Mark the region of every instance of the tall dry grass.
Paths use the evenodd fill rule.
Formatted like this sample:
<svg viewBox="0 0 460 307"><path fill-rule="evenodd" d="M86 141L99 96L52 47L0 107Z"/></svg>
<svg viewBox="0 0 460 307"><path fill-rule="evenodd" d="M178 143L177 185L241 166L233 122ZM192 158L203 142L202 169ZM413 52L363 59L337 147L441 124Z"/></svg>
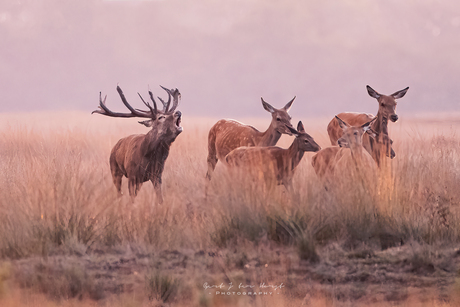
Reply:
<svg viewBox="0 0 460 307"><path fill-rule="evenodd" d="M35 254L44 255L61 252L82 253L92 249L130 244L142 248L201 248L234 244L241 238L256 242L263 238L292 241L297 237L311 239L317 244L332 241L346 241L352 246L386 236L392 236L401 241L412 239L431 244L436 242L453 243L459 240L459 211L460 191L457 187L460 177L460 138L455 131L460 124L455 123L446 129L441 124L430 128L424 127L422 122L402 123L402 129L391 131L397 156L383 176L371 183L379 186L377 196L366 190L348 187L333 193L326 191L316 177L310 164L311 153L307 153L296 172L294 183L297 194L291 197L281 186L269 191L260 188L260 184L228 178L226 168L219 162L214 180L210 183L208 199L204 198L206 164L207 132L212 124L211 120L184 120L184 131L173 144L163 175L165 203L161 206L155 204L153 190L149 182L145 183L133 207L127 196L117 199L109 171L108 158L111 148L118 139L128 134L146 132L134 122L81 115L69 119L68 113L53 119L52 113L16 121L7 119L0 132L0 216L0 253L1 257L20 258ZM309 133L314 136L323 147L328 146L323 123L306 124ZM292 140L285 136L280 145L287 146ZM126 195L126 183L122 186Z"/></svg>

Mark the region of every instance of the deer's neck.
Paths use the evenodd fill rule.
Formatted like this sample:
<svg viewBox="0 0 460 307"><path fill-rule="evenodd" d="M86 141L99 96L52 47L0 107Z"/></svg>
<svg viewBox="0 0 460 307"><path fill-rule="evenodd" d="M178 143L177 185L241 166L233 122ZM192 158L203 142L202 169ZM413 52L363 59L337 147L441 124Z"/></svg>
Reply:
<svg viewBox="0 0 460 307"><path fill-rule="evenodd" d="M376 116L378 118L371 124L371 128L376 132L380 134L381 133L387 134L388 136L388 118L386 118L380 113L382 112L378 112Z"/></svg>
<svg viewBox="0 0 460 307"><path fill-rule="evenodd" d="M304 151L299 149L299 145L297 137L291 145L287 150L287 157L290 161L290 170L292 171L300 162L304 155Z"/></svg>
<svg viewBox="0 0 460 307"><path fill-rule="evenodd" d="M277 143L281 136L281 133L276 130L274 124L272 123L265 132L259 132L258 137L259 141L258 142L258 146L273 146Z"/></svg>
<svg viewBox="0 0 460 307"><path fill-rule="evenodd" d="M158 131L152 130L146 134L145 138L141 145L141 151L144 157L151 157L155 156L159 160L166 160L167 156L168 156L171 143L166 140L159 135Z"/></svg>

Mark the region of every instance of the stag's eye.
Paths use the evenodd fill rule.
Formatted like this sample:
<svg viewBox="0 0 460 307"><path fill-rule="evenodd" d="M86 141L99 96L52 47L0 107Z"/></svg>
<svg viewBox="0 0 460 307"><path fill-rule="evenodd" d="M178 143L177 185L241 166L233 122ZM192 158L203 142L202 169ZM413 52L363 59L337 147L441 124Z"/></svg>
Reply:
<svg viewBox="0 0 460 307"><path fill-rule="evenodd" d="M309 143L309 141L307 140L305 140L305 143Z"/></svg>
<svg viewBox="0 0 460 307"><path fill-rule="evenodd" d="M161 116L157 119L160 120L165 118L165 116Z"/></svg>
<svg viewBox="0 0 460 307"><path fill-rule="evenodd" d="M281 121L281 119L279 118L275 119L278 121Z"/></svg>
<svg viewBox="0 0 460 307"><path fill-rule="evenodd" d="M353 134L357 136L359 134L357 132L353 132L355 133Z"/></svg>

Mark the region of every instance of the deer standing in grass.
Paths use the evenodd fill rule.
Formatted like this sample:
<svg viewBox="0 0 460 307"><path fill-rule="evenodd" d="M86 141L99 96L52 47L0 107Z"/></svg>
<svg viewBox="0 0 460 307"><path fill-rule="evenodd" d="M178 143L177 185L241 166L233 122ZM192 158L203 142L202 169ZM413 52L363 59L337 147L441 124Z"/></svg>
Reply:
<svg viewBox="0 0 460 307"><path fill-rule="evenodd" d="M377 118L371 120L360 126L351 126L336 115L335 119L342 130L342 135L338 140L339 146L335 146L324 148L312 157L312 165L316 174L327 182L334 183L340 179L354 175L357 172L361 174L366 173L371 174L375 174L376 168L376 162L363 146L363 135L368 132L372 137L376 137L370 126Z"/></svg>
<svg viewBox="0 0 460 307"><path fill-rule="evenodd" d="M371 155L378 165L380 165L384 156L388 156L394 159L395 153L391 147L392 142L388 134L388 119L395 123L398 119L398 115L394 112L397 104L396 99L403 98L409 88L409 87L396 92L391 95L384 95L377 92L367 85L367 89L368 93L371 97L376 98L379 104L379 108L375 120L370 127L376 135L375 139L371 137L366 133L363 138L363 146ZM375 117L371 114L346 112L336 115L343 121L352 126L357 126L362 125ZM343 135L343 131L338 122L334 117L328 125L327 130L332 145L337 145L338 140Z"/></svg>
<svg viewBox="0 0 460 307"><path fill-rule="evenodd" d="M261 132L253 127L234 120L224 119L220 120L210 129L208 137L208 155L207 159L208 169L206 176L207 180L211 180L212 174L218 161L224 159L228 153L237 148L243 146L271 146L275 145L283 133L291 135L289 128L293 128L290 122L291 118L288 113L295 98L291 99L283 108L277 109L272 106L261 98L263 107L266 111L270 112L272 116L272 120L269 127L265 132Z"/></svg>
<svg viewBox="0 0 460 307"><path fill-rule="evenodd" d="M227 163L230 168L237 168L245 173L261 172L266 180L274 179L278 185L283 184L292 195L292 180L295 169L298 165L303 157L305 152L318 152L321 148L310 135L306 133L303 124L299 120L297 130L286 125L286 128L296 137L288 149L284 149L276 146L260 147L240 147L230 152L225 158Z"/></svg>
<svg viewBox="0 0 460 307"><path fill-rule="evenodd" d="M129 105L120 87L117 85L117 90L125 106L129 109L130 113L121 113L113 112L107 108L105 103L107 96L102 100L100 93L100 104L99 109L92 112L112 117L133 117L148 118L148 120L138 122L152 129L146 134L139 134L133 135L120 139L111 151L110 160L110 167L114 183L120 196L121 192L122 176L128 177L128 188L132 203L143 182L150 180L153 184L157 199L160 204L164 202L161 187L162 180L161 178L165 162L169 154L170 146L183 129L180 125L181 121L181 112L176 110L181 95L177 89L170 90L166 88L162 87L168 94L169 98L167 102L158 97L163 104L163 109L158 111L152 92L148 92L153 103L153 107L139 95L142 100L149 110L147 111L135 109ZM174 98L170 109L171 97Z"/></svg>

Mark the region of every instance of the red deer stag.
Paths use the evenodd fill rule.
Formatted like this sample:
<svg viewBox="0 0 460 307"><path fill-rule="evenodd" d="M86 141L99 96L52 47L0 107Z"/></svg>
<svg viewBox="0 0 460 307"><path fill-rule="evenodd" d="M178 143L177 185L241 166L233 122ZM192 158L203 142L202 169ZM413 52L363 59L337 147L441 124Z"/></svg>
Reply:
<svg viewBox="0 0 460 307"><path fill-rule="evenodd" d="M335 119L342 130L343 134L338 140L339 146L335 146L324 148L312 157L312 165L316 173L319 177L327 182L334 183L340 178L351 176L357 171L361 173L369 173L374 174L376 167L376 163L372 157L363 146L363 136L365 132L372 137L376 137L370 127L375 118L360 126L351 126L342 120L336 115Z"/></svg>
<svg viewBox="0 0 460 307"><path fill-rule="evenodd" d="M121 194L121 185L123 176L128 177L128 185L129 193L133 202L135 197L142 186L143 182L150 180L152 182L157 197L157 201L161 204L163 200L161 188L162 179L161 178L165 161L168 157L171 144L182 131L184 129L180 126L181 120L181 111L174 111L177 107L181 96L177 89L170 90L166 88L162 87L168 94L169 98L167 102L158 97L163 105L163 110L158 110L152 92L148 92L153 103L153 107L139 95L144 104L150 109L147 111L134 109L127 101L120 87L117 85L117 90L125 106L129 109L130 113L116 113L108 109L105 103L107 96L102 100L100 93L100 104L99 109L92 112L112 117L131 117L150 118L147 120L138 122L152 129L146 134L141 134L133 135L120 139L111 151L110 160L110 165L113 181L120 196ZM173 97L172 105L170 109L171 97Z"/></svg>
<svg viewBox="0 0 460 307"><path fill-rule="evenodd" d="M397 104L396 99L403 98L409 88L409 87L396 92L391 95L386 95L380 94L367 85L367 89L368 93L371 97L376 98L379 104L379 108L376 116L377 120L371 125L371 129L378 135L374 139L370 138L368 134L365 134L363 138L363 146L372 156L379 166L384 155L394 157L395 153L391 147L392 142L389 138L388 133L388 119L395 123L398 119L398 115L394 112ZM342 120L352 126L357 126L362 125L375 117L371 114L346 112L338 114L338 115ZM327 129L330 139L332 145L337 145L338 139L342 136L343 131L334 117L328 125Z"/></svg>
<svg viewBox="0 0 460 307"><path fill-rule="evenodd" d="M286 126L295 137L294 141L288 149L284 149L276 146L260 147L240 147L230 152L225 158L229 167L238 169L244 172L261 172L266 180L274 179L279 184L283 184L290 193L292 193L292 179L295 169L302 159L305 152L318 152L321 148L310 135L306 133L303 124L299 120L297 130L286 125Z"/></svg>
<svg viewBox="0 0 460 307"><path fill-rule="evenodd" d="M208 155L207 159L208 167L206 178L210 181L218 160L223 160L228 153L234 149L243 146L274 146L280 138L282 133L292 135L288 127L293 128L290 122L291 118L288 113L295 98L290 101L281 109L276 109L261 98L264 109L272 114L272 119L271 124L265 132L261 132L253 127L234 120L223 119L219 121L210 129L208 137Z"/></svg>

